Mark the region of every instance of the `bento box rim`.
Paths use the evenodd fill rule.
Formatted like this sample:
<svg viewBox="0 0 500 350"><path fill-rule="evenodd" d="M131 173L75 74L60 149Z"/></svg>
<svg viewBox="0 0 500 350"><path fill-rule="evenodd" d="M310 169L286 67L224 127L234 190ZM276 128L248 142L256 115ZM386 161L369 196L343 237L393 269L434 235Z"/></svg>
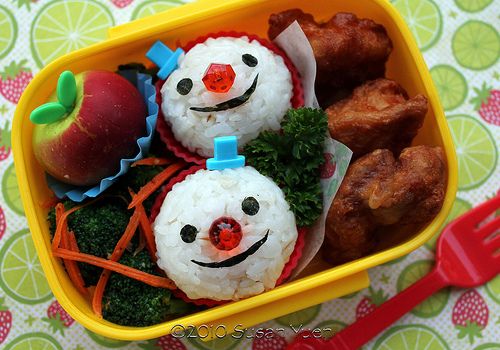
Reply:
<svg viewBox="0 0 500 350"><path fill-rule="evenodd" d="M199 18L212 17L242 8L254 6L271 0L227 0L215 2L208 0L202 0L196 3L191 3L151 17L163 19L148 27L126 24L115 28L117 36L96 44L65 55L55 60L42 69L34 78L26 89L21 98L15 112L12 129L12 143L15 165L22 201L38 255L50 286L55 296L64 308L79 322L92 331L107 337L126 340L141 340L155 338L166 334L170 326L180 322L184 324L199 324L241 313L243 319L245 311L257 306L264 305L272 306L272 302L292 295L304 293L313 288L366 270L409 253L424 244L443 224L453 204L457 187L457 164L455 152L446 120L428 69L407 25L392 5L387 0L369 0L379 5L396 25L404 38L404 42L414 59L429 96L430 105L434 112L444 146L448 165L448 179L444 205L440 212L428 226L408 241L399 245L360 259L303 278L254 297L149 327L125 327L105 322L97 322L80 311L64 291L53 267L56 261L44 247L41 223L35 213L35 206L26 174L26 166L21 142L23 122L28 122L24 119L27 114L25 107L29 99L46 78L55 71L61 71L60 67L64 67L66 62L84 58L96 52L103 52L110 48L159 33L163 30L194 21ZM175 12L175 19L167 14ZM127 32L131 27L137 30ZM145 23L142 19L137 24Z"/></svg>

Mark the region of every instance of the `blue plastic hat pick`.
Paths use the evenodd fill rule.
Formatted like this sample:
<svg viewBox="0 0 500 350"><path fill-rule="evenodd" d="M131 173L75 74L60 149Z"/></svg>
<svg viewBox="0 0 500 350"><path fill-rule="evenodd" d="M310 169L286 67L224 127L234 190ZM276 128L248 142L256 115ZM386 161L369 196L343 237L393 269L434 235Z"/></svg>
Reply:
<svg viewBox="0 0 500 350"><path fill-rule="evenodd" d="M176 69L178 61L179 56L184 52L181 48L177 48L174 52L167 46L160 41L156 41L146 54L146 57L154 63L160 68L157 75L160 79L166 79L171 72Z"/></svg>
<svg viewBox="0 0 500 350"><path fill-rule="evenodd" d="M236 136L226 136L222 137L218 137L214 139L214 158L207 159L206 164L208 170L221 170L231 168L236 168L245 166L245 157L241 155L238 155L237 138Z"/></svg>

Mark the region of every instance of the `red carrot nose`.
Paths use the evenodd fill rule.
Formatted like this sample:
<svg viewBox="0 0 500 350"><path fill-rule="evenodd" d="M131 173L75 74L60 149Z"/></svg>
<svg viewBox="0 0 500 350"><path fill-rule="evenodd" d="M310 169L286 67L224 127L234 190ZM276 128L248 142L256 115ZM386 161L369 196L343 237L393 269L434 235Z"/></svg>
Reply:
<svg viewBox="0 0 500 350"><path fill-rule="evenodd" d="M230 217L221 217L213 222L209 230L209 238L211 242L217 249L222 250L230 250L236 248L239 244L242 238L242 232L240 224L234 219Z"/></svg>
<svg viewBox="0 0 500 350"><path fill-rule="evenodd" d="M202 80L207 90L212 92L219 93L224 93L228 91L232 86L235 80L236 75L233 69L230 64L221 64L211 63L203 76Z"/></svg>

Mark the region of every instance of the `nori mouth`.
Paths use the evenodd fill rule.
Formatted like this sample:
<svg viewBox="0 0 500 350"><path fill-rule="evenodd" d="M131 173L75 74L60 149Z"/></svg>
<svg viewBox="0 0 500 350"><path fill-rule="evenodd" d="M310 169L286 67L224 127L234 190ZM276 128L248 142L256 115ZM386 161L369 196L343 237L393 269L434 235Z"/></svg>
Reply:
<svg viewBox="0 0 500 350"><path fill-rule="evenodd" d="M211 262L209 263L201 262L194 260L190 260L196 264L204 267L215 268L230 267L238 264L244 261L248 257L253 254L267 241L269 230L268 230L265 235L262 239L256 242L249 248L245 251L239 254L225 260L218 262Z"/></svg>
<svg viewBox="0 0 500 350"><path fill-rule="evenodd" d="M199 112L215 112L222 111L238 107L248 101L254 92L255 92L259 74L257 74L254 79L252 84L242 95L220 103L210 107L190 107L190 109Z"/></svg>

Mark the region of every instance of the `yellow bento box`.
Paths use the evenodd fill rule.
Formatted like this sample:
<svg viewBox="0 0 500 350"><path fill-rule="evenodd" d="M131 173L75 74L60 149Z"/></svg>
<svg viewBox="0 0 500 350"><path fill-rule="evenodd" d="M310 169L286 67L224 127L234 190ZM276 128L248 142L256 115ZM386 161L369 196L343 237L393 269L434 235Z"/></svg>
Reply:
<svg viewBox="0 0 500 350"><path fill-rule="evenodd" d="M206 325L198 329L208 339L213 338L218 325L224 325L228 331L238 325L240 329L356 291L369 285L367 269L409 253L423 244L441 227L454 201L457 185L457 165L454 148L446 120L428 70L413 38L402 18L387 0L209 0L203 0L110 29L110 37L105 41L63 56L46 66L31 82L20 99L14 118L12 136L16 171L23 203L37 252L53 293L65 310L82 325L94 332L107 337L125 340L142 340L161 336L173 331L177 325ZM184 43L206 33L223 30L239 30L266 37L268 16L272 13L297 7L311 13L319 20L329 19L337 11L348 11L374 20L384 25L395 46L387 66L387 76L396 80L412 95L423 93L429 98L430 106L425 123L413 143L441 146L445 151L448 169L445 202L439 214L420 232L412 236L396 235L388 239L378 252L355 261L334 268L317 259L299 279L257 296L224 305L149 327L125 327L110 323L95 316L90 305L72 285L60 261L52 256L45 208L40 205L51 197L43 171L34 158L32 147L33 124L29 121L29 113L47 100L61 72L68 69L76 73L91 69L114 70L118 64L133 61L147 62L144 54L157 39L173 46L179 41Z"/></svg>

